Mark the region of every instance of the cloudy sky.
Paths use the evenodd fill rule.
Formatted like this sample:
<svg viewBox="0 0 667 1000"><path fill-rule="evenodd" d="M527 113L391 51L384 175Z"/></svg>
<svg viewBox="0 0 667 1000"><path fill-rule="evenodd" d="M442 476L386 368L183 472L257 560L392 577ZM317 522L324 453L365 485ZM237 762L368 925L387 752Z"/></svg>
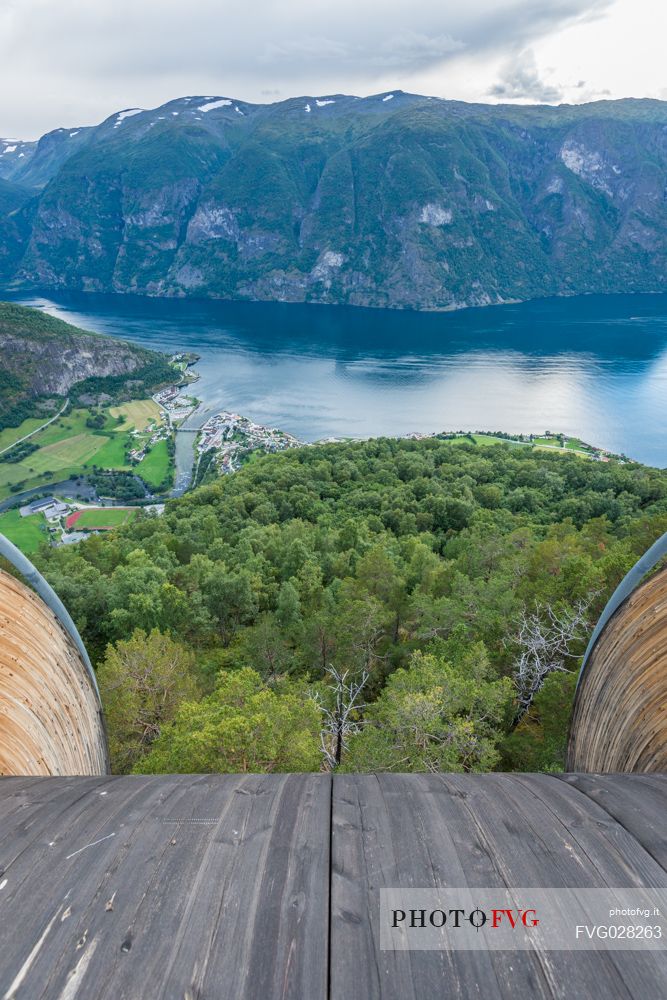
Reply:
<svg viewBox="0 0 667 1000"><path fill-rule="evenodd" d="M324 0L0 0L0 137L33 138L52 128L96 123L117 110L135 106L150 108L183 95L217 95L264 103L298 95L320 95L341 92L365 95L396 88L443 97L485 102L577 102L623 96L667 98L667 75L664 48L667 35L667 5L657 0Z"/></svg>

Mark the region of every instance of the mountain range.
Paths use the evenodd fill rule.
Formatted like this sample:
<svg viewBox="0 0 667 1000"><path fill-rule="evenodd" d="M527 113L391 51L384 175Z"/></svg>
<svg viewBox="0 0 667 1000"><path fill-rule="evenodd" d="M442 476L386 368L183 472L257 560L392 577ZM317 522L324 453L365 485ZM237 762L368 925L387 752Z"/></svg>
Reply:
<svg viewBox="0 0 667 1000"><path fill-rule="evenodd" d="M568 294L667 290L667 103L650 100L605 101L579 106L494 106L466 104L394 91L365 98L337 95L295 98L263 106L217 96L183 97L154 110L124 109L94 127L58 129L33 142L0 139L0 282L6 287L263 300L298 301L418 309L449 309Z"/></svg>

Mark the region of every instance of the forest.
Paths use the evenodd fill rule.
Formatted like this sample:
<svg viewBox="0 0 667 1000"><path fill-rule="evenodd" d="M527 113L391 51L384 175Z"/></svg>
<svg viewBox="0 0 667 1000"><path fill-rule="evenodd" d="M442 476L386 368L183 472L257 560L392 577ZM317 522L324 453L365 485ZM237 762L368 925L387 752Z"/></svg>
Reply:
<svg viewBox="0 0 667 1000"><path fill-rule="evenodd" d="M536 449L433 439L388 439L317 445L255 459L241 470L168 503L162 517L142 512L131 523L70 548L42 549L35 560L71 611L96 666L107 723L113 768L115 772L412 771L559 770L563 768L569 717L578 667L594 622L621 577L667 526L667 472L631 463L595 461Z"/></svg>

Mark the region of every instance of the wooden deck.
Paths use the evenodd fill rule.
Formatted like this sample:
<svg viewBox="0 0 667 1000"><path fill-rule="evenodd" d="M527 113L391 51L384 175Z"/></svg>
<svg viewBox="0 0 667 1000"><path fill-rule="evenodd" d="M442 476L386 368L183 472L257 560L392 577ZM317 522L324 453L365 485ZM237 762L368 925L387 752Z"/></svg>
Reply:
<svg viewBox="0 0 667 1000"><path fill-rule="evenodd" d="M380 952L377 921L379 889L384 886L529 886L561 887L667 886L667 775L395 775L301 775L0 778L0 999L5 1000L238 1000L433 1000L443 998L587 998L656 1000L667 993L666 954L530 952Z"/></svg>

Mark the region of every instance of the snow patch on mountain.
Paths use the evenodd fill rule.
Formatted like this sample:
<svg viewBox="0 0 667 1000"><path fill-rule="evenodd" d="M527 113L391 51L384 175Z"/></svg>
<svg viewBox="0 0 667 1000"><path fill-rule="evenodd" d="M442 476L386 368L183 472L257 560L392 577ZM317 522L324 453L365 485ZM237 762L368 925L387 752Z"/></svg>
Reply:
<svg viewBox="0 0 667 1000"><path fill-rule="evenodd" d="M316 99L316 105L319 107L323 107L330 104L334 104L336 102L332 99Z"/></svg>
<svg viewBox="0 0 667 1000"><path fill-rule="evenodd" d="M137 114L142 113L143 109L137 108L121 111L116 117L116 121L113 127L117 128L121 125L124 120Z"/></svg>
<svg viewBox="0 0 667 1000"><path fill-rule="evenodd" d="M218 100L211 101L200 106L198 106L197 110L203 112L207 112L219 108L226 106L230 106L232 103L232 101L228 99L220 99Z"/></svg>

